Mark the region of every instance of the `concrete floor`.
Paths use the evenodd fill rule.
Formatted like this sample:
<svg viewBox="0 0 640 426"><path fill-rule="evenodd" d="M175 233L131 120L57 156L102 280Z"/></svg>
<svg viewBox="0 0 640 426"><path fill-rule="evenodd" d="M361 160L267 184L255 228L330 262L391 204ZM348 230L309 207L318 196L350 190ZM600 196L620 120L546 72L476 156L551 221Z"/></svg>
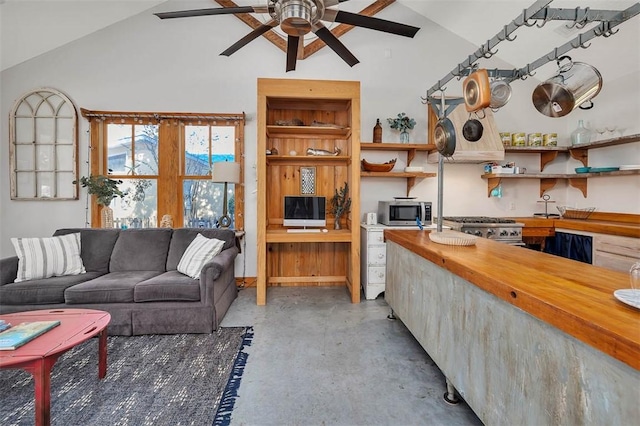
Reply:
<svg viewBox="0 0 640 426"><path fill-rule="evenodd" d="M464 402L454 406L446 404L442 397L446 388L444 376L399 320L393 321L386 319L390 309L382 297L375 300L364 300L359 304L351 304L346 289L341 287L277 287L268 289L266 306L256 306L256 289L242 289L221 324L226 327L252 325L255 332L252 346L245 348L249 356L232 416L232 425L482 425L480 421Z"/></svg>

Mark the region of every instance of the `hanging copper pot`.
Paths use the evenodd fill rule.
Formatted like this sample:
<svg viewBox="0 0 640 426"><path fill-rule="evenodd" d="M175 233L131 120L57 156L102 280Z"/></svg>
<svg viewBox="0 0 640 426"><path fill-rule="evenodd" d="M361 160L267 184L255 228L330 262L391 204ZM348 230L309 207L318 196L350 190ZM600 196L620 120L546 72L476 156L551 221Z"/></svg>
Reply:
<svg viewBox="0 0 640 426"><path fill-rule="evenodd" d="M469 112L474 112L487 107L490 105L491 97L491 92L489 79L487 69L480 69L473 72L463 81L463 93L466 110Z"/></svg>

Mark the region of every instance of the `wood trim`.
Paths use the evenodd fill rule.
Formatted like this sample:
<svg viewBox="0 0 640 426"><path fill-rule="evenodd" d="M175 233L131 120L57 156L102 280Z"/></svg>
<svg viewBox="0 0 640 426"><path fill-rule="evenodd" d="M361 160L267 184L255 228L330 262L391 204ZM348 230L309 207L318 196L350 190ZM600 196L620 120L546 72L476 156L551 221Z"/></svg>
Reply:
<svg viewBox="0 0 640 426"><path fill-rule="evenodd" d="M178 170L182 170L183 146L182 135L184 127L179 124L178 120L163 120L158 131L159 136L158 157L158 171L157 188L176 188L176 191L158 191L157 198L157 227L165 214L171 215L173 219L173 227L183 227L183 216L181 213L182 187L179 174L174 171Z"/></svg>
<svg viewBox="0 0 640 426"><path fill-rule="evenodd" d="M183 227L182 202L182 188L181 181L184 177L184 142L182 138L183 123L203 121L209 124L213 122L233 123L235 127L235 160L241 164L241 183L235 185L235 220L236 230L244 230L244 210L245 206L244 195L244 127L246 120L244 113L202 113L156 112L98 111L81 108L81 114L90 122L90 174L98 174L107 175L108 168L106 155L107 125L110 120L121 119L130 125L141 119L149 119L159 126L158 152L159 158L157 182L158 188L176 188L175 191L157 191L157 226L159 226L162 216L168 214L172 215L174 227ZM100 214L102 207L97 204L95 196L91 196L91 227L101 227Z"/></svg>
<svg viewBox="0 0 640 426"><path fill-rule="evenodd" d="M90 174L101 174L104 169L102 166L103 162L103 156L104 134L105 130L104 121L100 120L90 121L90 140L89 144L90 158ZM91 227L100 227L101 225L100 215L102 207L97 204L95 196L91 196L91 213L90 218Z"/></svg>
<svg viewBox="0 0 640 426"><path fill-rule="evenodd" d="M302 60L308 58L327 45L322 40L317 39L302 47L302 43L299 47L298 59ZM368 6L360 11L359 14L371 17L395 2L395 0L376 0ZM263 36L281 50L286 53L287 49L287 40L274 31L269 30L261 36ZM249 14L235 14L236 17L253 29L255 29L263 25L263 23ZM354 28L354 26L345 24L340 24L330 30L338 38ZM236 3L230 0L214 0L220 5L224 7L239 7Z"/></svg>
<svg viewBox="0 0 640 426"><path fill-rule="evenodd" d="M94 118L102 120L115 118L134 119L153 119L158 122L164 119L183 119L203 120L226 121L233 121L240 120L245 121L245 114L221 113L195 113L173 112L142 112L120 111L112 111L90 110L81 107L81 115L91 122Z"/></svg>

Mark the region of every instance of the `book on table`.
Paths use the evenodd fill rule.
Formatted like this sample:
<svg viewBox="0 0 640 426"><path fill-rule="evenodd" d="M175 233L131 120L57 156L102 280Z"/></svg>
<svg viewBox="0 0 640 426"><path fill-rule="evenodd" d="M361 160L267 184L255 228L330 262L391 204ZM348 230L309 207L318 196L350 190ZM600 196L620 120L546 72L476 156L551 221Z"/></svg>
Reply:
<svg viewBox="0 0 640 426"><path fill-rule="evenodd" d="M41 335L59 325L60 321L55 320L53 321L38 321L21 323L13 326L7 330L0 333L0 350L14 350Z"/></svg>

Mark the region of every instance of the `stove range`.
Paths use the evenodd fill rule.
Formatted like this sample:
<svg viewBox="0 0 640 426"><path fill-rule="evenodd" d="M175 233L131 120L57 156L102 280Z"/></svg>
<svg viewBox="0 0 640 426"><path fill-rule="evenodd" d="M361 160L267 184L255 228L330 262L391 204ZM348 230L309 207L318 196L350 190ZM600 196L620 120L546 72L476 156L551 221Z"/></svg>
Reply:
<svg viewBox="0 0 640 426"><path fill-rule="evenodd" d="M524 225L511 219L498 218L483 216L443 216L443 225L449 226L454 230L508 244L523 246L525 245L522 240L522 229Z"/></svg>

